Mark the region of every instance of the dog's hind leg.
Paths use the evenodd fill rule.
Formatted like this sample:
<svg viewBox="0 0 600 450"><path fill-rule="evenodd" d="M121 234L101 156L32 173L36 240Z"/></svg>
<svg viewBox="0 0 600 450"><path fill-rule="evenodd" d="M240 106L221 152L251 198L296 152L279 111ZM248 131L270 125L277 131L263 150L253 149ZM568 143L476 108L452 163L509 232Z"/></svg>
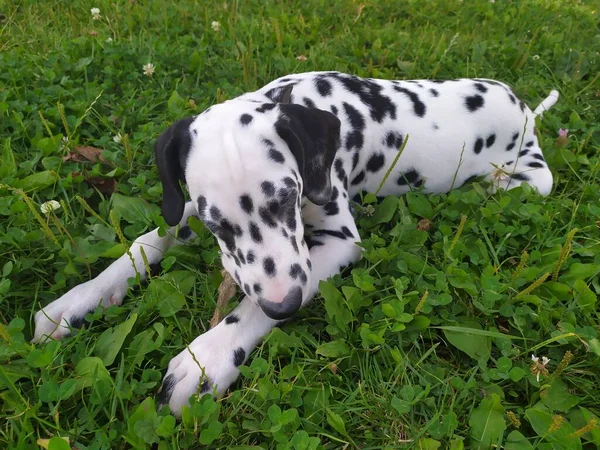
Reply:
<svg viewBox="0 0 600 450"><path fill-rule="evenodd" d="M68 335L71 328L78 328L83 323L85 315L100 305L105 307L121 304L128 290L128 279L139 273L141 281L147 277L147 268L143 253L150 268L160 263L165 252L171 247L192 241L196 237L187 224L189 218L197 213L193 202L188 202L185 206L184 214L180 222L180 227L177 234L177 227L173 227L163 236L159 236L158 228L137 238L129 249L129 254L125 254L115 261L106 269L93 279L78 285L65 294L36 313L35 318L35 330L32 342L44 341L50 338L58 339Z"/></svg>

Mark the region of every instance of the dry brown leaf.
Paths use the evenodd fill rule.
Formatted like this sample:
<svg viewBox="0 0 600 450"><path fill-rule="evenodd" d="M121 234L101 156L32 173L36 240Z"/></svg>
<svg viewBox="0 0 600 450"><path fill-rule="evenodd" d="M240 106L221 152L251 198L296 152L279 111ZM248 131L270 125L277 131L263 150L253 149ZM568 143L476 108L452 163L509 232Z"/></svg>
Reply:
<svg viewBox="0 0 600 450"><path fill-rule="evenodd" d="M77 147L72 151L67 154L63 159L63 161L86 162L90 162L95 163L99 161L103 163L110 164L102 155L103 150L94 147L86 146L82 147Z"/></svg>
<svg viewBox="0 0 600 450"><path fill-rule="evenodd" d="M92 177L85 178L85 181L102 193L105 194L111 194L116 191L117 183L116 179L110 178L105 178L97 176Z"/></svg>
<svg viewBox="0 0 600 450"><path fill-rule="evenodd" d="M217 306L210 322L210 328L214 328L222 319L223 312L224 312L227 305L231 299L236 293L237 287L236 283L226 270L222 270L221 272L223 279L218 289L218 293Z"/></svg>

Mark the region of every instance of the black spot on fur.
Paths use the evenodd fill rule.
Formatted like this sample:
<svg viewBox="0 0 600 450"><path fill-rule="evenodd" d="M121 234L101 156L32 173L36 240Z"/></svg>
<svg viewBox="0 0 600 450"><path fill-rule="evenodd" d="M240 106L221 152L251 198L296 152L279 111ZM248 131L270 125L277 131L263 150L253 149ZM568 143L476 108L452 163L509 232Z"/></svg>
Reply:
<svg viewBox="0 0 600 450"><path fill-rule="evenodd" d="M168 404L171 397L176 384L176 380L174 374L168 374L163 381L158 393L156 400L158 405L163 405Z"/></svg>
<svg viewBox="0 0 600 450"><path fill-rule="evenodd" d="M204 381L200 387L200 394L203 394L209 392L212 388L212 382L209 380L211 379L208 379Z"/></svg>
<svg viewBox="0 0 600 450"><path fill-rule="evenodd" d="M251 123L253 119L253 117L249 114L245 114L247 113L240 115L240 123L245 126Z"/></svg>
<svg viewBox="0 0 600 450"><path fill-rule="evenodd" d="M361 183L365 178L365 171L361 171L351 182L351 185L357 185Z"/></svg>
<svg viewBox="0 0 600 450"><path fill-rule="evenodd" d="M190 227L186 225L186 226L181 227L178 234L178 237L183 240L190 238L192 231Z"/></svg>
<svg viewBox="0 0 600 450"><path fill-rule="evenodd" d="M305 236L305 242L306 242L309 249L309 250L314 247L318 246L322 246L324 245L322 242L315 239L310 236Z"/></svg>
<svg viewBox="0 0 600 450"><path fill-rule="evenodd" d="M479 154L482 150L484 143L483 139L480 136L476 141L474 145L474 149L473 149L475 154Z"/></svg>
<svg viewBox="0 0 600 450"><path fill-rule="evenodd" d="M331 95L332 91L332 84L326 79L321 77L317 77L315 81L315 84L318 92L321 96L326 97Z"/></svg>
<svg viewBox="0 0 600 450"><path fill-rule="evenodd" d="M244 255L242 251L238 248L237 252L237 256L241 262L242 264L246 264L246 260Z"/></svg>
<svg viewBox="0 0 600 450"><path fill-rule="evenodd" d="M277 225L272 215L267 208L263 207L259 207L259 215L262 221L268 226L274 229Z"/></svg>
<svg viewBox="0 0 600 450"><path fill-rule="evenodd" d="M286 161L282 153L277 150L273 148L270 148L268 152L268 158L277 163L282 164Z"/></svg>
<svg viewBox="0 0 600 450"><path fill-rule="evenodd" d="M328 76L338 80L347 90L358 96L361 102L369 108L371 117L376 122L381 123L388 114L390 118L396 120L396 107L389 97L382 95L383 87L376 82L371 80L363 79L353 76L336 73L330 73Z"/></svg>
<svg viewBox="0 0 600 450"><path fill-rule="evenodd" d="M346 241L347 237L343 232L335 230L331 230L323 229L321 230L317 230L313 231L313 234L319 236L327 235L328 236L332 236Z"/></svg>
<svg viewBox="0 0 600 450"><path fill-rule="evenodd" d="M496 139L496 135L495 134L490 134L486 140L486 147L489 148L493 145Z"/></svg>
<svg viewBox="0 0 600 450"><path fill-rule="evenodd" d="M328 202L324 207L327 216L337 215L339 212L339 208L337 202L333 201Z"/></svg>
<svg viewBox="0 0 600 450"><path fill-rule="evenodd" d="M347 150L355 149L361 149L364 143L364 137L362 132L358 131L352 131L347 134L346 139L346 146Z"/></svg>
<svg viewBox="0 0 600 450"><path fill-rule="evenodd" d="M283 95L287 88L291 87L292 86L293 87L296 83L292 82L287 84L281 85L278 86L269 90L265 95L269 98L274 102L279 103L283 100Z"/></svg>
<svg viewBox="0 0 600 450"><path fill-rule="evenodd" d="M239 322L239 318L235 315L233 314L231 314L225 318L225 323L228 324L233 324Z"/></svg>
<svg viewBox="0 0 600 450"><path fill-rule="evenodd" d="M541 154L532 154L533 158L538 159L536 160L544 161L543 155Z"/></svg>
<svg viewBox="0 0 600 450"><path fill-rule="evenodd" d="M403 143L403 138L401 134L395 131L390 131L386 134L385 139L385 144L390 148L395 148L393 149L399 150L401 147Z"/></svg>
<svg viewBox="0 0 600 450"><path fill-rule="evenodd" d="M273 183L268 181L263 181L261 184L261 189L264 194L269 197L273 196L275 192L275 188Z"/></svg>
<svg viewBox="0 0 600 450"><path fill-rule="evenodd" d="M516 99L514 95L509 92L508 91L508 95L510 100L512 104L516 104Z"/></svg>
<svg viewBox="0 0 600 450"><path fill-rule="evenodd" d="M312 264L309 258L308 260L307 258L306 262L307 266L310 269L308 270L312 270Z"/></svg>
<svg viewBox="0 0 600 450"><path fill-rule="evenodd" d="M431 88L429 91L432 95L433 97L437 97L439 96L439 92L435 89Z"/></svg>
<svg viewBox="0 0 600 450"><path fill-rule="evenodd" d="M532 147L534 145L534 141L532 140L533 141L528 141L525 145L525 147Z"/></svg>
<svg viewBox="0 0 600 450"><path fill-rule="evenodd" d="M210 209L210 214L212 219L217 222L221 220L221 214L220 210L217 207L213 205Z"/></svg>
<svg viewBox="0 0 600 450"><path fill-rule="evenodd" d="M157 262L149 264L150 274L153 278L154 277L158 276L161 272L161 266L160 262Z"/></svg>
<svg viewBox="0 0 600 450"><path fill-rule="evenodd" d="M359 152L355 152L353 156L352 163L352 171L354 171L358 165L359 161Z"/></svg>
<svg viewBox="0 0 600 450"><path fill-rule="evenodd" d="M251 264L255 262L255 255L253 251L251 250L247 252L246 258L246 262L249 264Z"/></svg>
<svg viewBox="0 0 600 450"><path fill-rule="evenodd" d="M400 175L397 181L397 185L404 186L409 184L413 184L418 180L420 176L418 172L416 170L412 169Z"/></svg>
<svg viewBox="0 0 600 450"><path fill-rule="evenodd" d="M295 237L293 235L291 238L290 236L290 241L293 248L296 254L299 254L299 248Z"/></svg>
<svg viewBox="0 0 600 450"><path fill-rule="evenodd" d="M517 145L513 142L509 144L508 144L506 148L506 151L510 151Z"/></svg>
<svg viewBox="0 0 600 450"><path fill-rule="evenodd" d="M260 295L262 292L262 288L260 284L259 283L255 283L253 286L254 292L258 295Z"/></svg>
<svg viewBox="0 0 600 450"><path fill-rule="evenodd" d="M337 116L338 114L338 109L335 105L331 105L330 108L333 114Z"/></svg>
<svg viewBox="0 0 600 450"><path fill-rule="evenodd" d="M530 178L526 175L522 173L516 173L512 175L511 174L511 178L516 180L523 181L529 181Z"/></svg>
<svg viewBox="0 0 600 450"><path fill-rule="evenodd" d="M307 97L303 97L303 101L306 107L311 108L316 108L315 104L311 99Z"/></svg>
<svg viewBox="0 0 600 450"><path fill-rule="evenodd" d="M421 118L425 116L426 112L426 106L420 99L418 94L407 89L399 86L394 86L394 90L395 90L406 95L413 104L413 110L416 115Z"/></svg>
<svg viewBox="0 0 600 450"><path fill-rule="evenodd" d="M250 222L249 227L250 235L252 239L255 243L262 243L263 238L262 237L260 230L258 226L255 222Z"/></svg>
<svg viewBox="0 0 600 450"><path fill-rule="evenodd" d="M385 156L381 153L374 153L369 159L366 166L366 170L372 172L376 172L380 170L384 165L385 161Z"/></svg>
<svg viewBox="0 0 600 450"><path fill-rule="evenodd" d="M290 277L294 278L292 279L297 279L300 274L302 271L302 269L300 265L296 263L291 265L289 273Z"/></svg>
<svg viewBox="0 0 600 450"><path fill-rule="evenodd" d="M528 163L528 167L535 168L543 168L544 166L544 164L540 162L536 161L531 161L533 162Z"/></svg>
<svg viewBox="0 0 600 450"><path fill-rule="evenodd" d="M77 317L72 317L68 319L69 324L71 328L76 329L80 329L86 322L85 316L89 313L93 312L95 308L93 308L88 311Z"/></svg>
<svg viewBox="0 0 600 450"><path fill-rule="evenodd" d="M270 257L265 257L263 261L263 268L266 274L270 277L274 277L276 274L276 266L274 260Z"/></svg>
<svg viewBox="0 0 600 450"><path fill-rule="evenodd" d="M203 218L205 214L205 210L207 206L207 202L205 197L201 195L197 197L197 211L201 218Z"/></svg>
<svg viewBox="0 0 600 450"><path fill-rule="evenodd" d="M484 84L478 82L474 84L474 85L477 91L482 92L480 93L485 93L489 90L488 89Z"/></svg>
<svg viewBox="0 0 600 450"><path fill-rule="evenodd" d="M465 104L469 112L474 112L484 106L484 99L481 95L477 94L476 95L470 96L465 99Z"/></svg>
<svg viewBox="0 0 600 450"><path fill-rule="evenodd" d="M234 356L233 361L235 366L237 367L243 364L244 360L245 360L246 354L245 350L240 347L234 351Z"/></svg>
<svg viewBox="0 0 600 450"><path fill-rule="evenodd" d="M343 233L345 235L352 238L353 237L355 236L353 234L348 227L344 226L342 226L341 230Z"/></svg>
<svg viewBox="0 0 600 450"><path fill-rule="evenodd" d="M529 150L528 149L524 149L519 152L519 157L521 157L526 156L529 152Z"/></svg>
<svg viewBox="0 0 600 450"><path fill-rule="evenodd" d="M521 111L524 112L525 108L525 103L521 100L519 100L519 106Z"/></svg>
<svg viewBox="0 0 600 450"><path fill-rule="evenodd" d="M262 104L260 107L256 108L256 112L263 113L264 113L271 110L275 108L276 105L272 103L264 103L266 104Z"/></svg>
<svg viewBox="0 0 600 450"><path fill-rule="evenodd" d="M244 211L248 214L252 214L254 208L252 199L251 198L248 194L245 194L240 197L240 205L243 211Z"/></svg>
<svg viewBox="0 0 600 450"><path fill-rule="evenodd" d="M438 123L433 123L432 127L434 130L438 130L439 128L440 127L436 124Z"/></svg>
<svg viewBox="0 0 600 450"><path fill-rule="evenodd" d="M365 127L365 122L364 118L360 112L355 108L351 105L345 102L341 105L343 106L345 112L350 122L350 125L356 130L363 130Z"/></svg>
<svg viewBox="0 0 600 450"><path fill-rule="evenodd" d="M516 141L517 140L519 136L519 132L515 132L512 137L512 141Z"/></svg>

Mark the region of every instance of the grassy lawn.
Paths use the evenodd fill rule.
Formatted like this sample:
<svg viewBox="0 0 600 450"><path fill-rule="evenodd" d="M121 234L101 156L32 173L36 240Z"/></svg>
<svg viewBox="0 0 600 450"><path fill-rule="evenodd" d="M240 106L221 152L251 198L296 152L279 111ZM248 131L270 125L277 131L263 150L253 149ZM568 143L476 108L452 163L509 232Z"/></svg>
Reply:
<svg viewBox="0 0 600 450"><path fill-rule="evenodd" d="M0 448L27 449L217 448L338 449L420 448L591 449L600 446L600 331L597 299L600 291L600 6L596 0L364 0L165 1L151 0L48 1L17 0L0 4ZM253 353L236 384L222 400L202 397L178 421L165 410L157 411L154 400L169 360L209 326L221 277L216 241L203 229L195 246L170 250L159 274L143 284L133 280L125 304L87 315L90 323L75 336L45 345L30 345L34 312L109 265L140 234L164 223L159 212L161 189L151 145L170 123L287 74L315 70L338 70L362 76L396 79L479 77L502 79L533 108L554 88L562 94L557 105L537 124L541 145L556 181L549 198L537 197L528 186L490 196L481 182L468 185L444 195L412 194L360 206L358 220L365 250L363 261L322 285L321 296L287 325L273 331ZM47 215L40 213L40 205L53 199L62 207ZM96 21L89 10L95 6L101 11ZM151 76L142 69L148 63L155 67Z"/></svg>

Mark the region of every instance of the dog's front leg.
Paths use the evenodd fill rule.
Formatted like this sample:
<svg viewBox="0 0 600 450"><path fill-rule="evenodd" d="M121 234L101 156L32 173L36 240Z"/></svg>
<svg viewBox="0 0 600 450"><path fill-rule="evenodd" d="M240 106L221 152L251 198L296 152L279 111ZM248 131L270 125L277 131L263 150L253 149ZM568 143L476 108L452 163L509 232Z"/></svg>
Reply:
<svg viewBox="0 0 600 450"><path fill-rule="evenodd" d="M160 262L167 249L173 246L191 241L196 236L187 225L188 218L196 213L195 207L192 202L188 202L185 207L185 211L180 224L181 228L177 237L175 228L170 229L165 236L159 236L157 229L138 237L129 249L130 254L125 254L115 261L106 269L93 279L78 285L65 294L36 313L35 318L35 331L32 341L37 342L49 339L59 339L68 335L71 328L78 328L83 323L85 315L100 305L107 307L111 305L121 305L128 289L128 279L139 273L142 280L147 277L146 264L142 255L142 249L151 267Z"/></svg>
<svg viewBox="0 0 600 450"><path fill-rule="evenodd" d="M239 368L262 338L272 330L279 322L266 316L258 305L253 302L249 297L245 297L237 307L219 324L198 337L184 350L171 360L159 394L158 403L162 405L167 404L175 415L179 416L184 405L188 404L190 397L195 394L215 394L220 397L239 376ZM341 268L359 259L361 250L356 244L358 232L346 204L339 215L331 217L317 210L319 219L313 222L319 227L312 230L309 242L312 246L310 250L311 269L310 289L302 304L304 307L318 291L319 282L339 272Z"/></svg>

